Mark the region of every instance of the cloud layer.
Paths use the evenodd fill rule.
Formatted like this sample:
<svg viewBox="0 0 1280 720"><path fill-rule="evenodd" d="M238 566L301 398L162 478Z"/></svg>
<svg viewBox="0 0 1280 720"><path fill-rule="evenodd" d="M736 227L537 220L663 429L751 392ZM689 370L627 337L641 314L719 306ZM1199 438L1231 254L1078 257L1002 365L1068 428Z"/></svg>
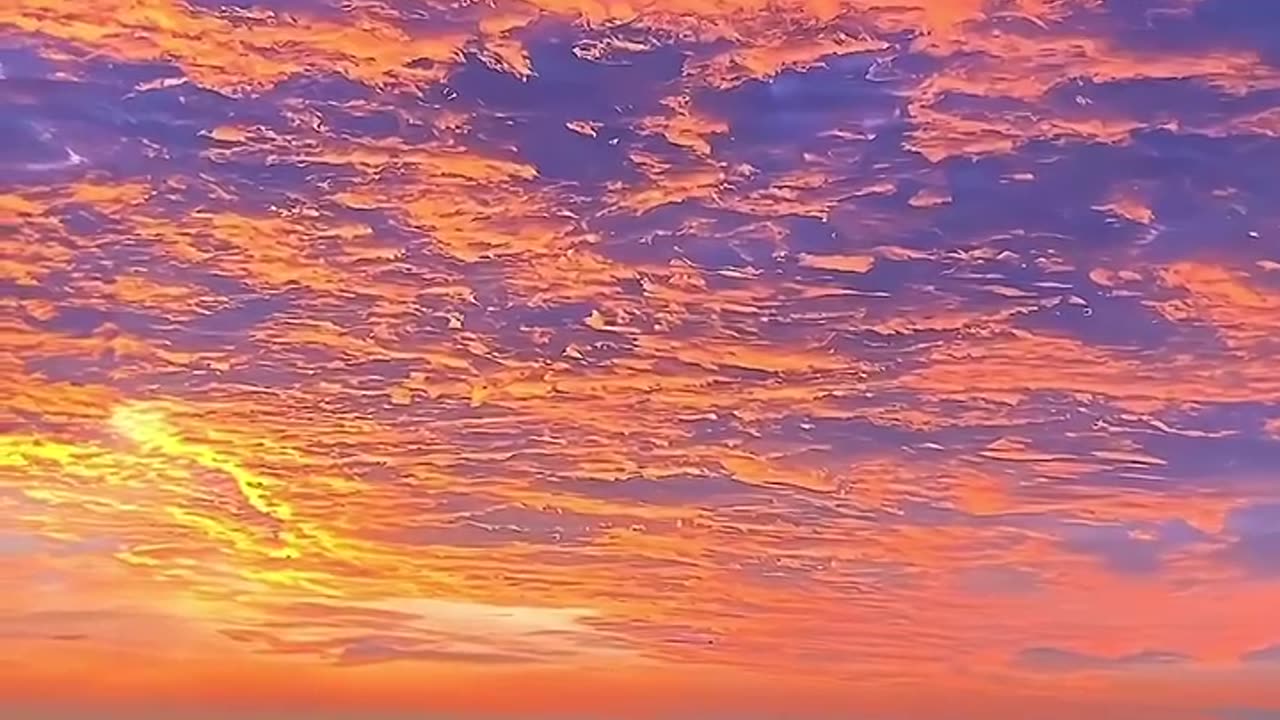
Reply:
<svg viewBox="0 0 1280 720"><path fill-rule="evenodd" d="M1280 708L1271 644L1280 640L1280 484L1280 245L1275 167L1280 165L1280 16L1260 4L1215 0L725 0L518 0L504 3L145 0L23 0L0 11L0 165L0 432L0 588L0 689L0 703L27 701L82 676L74 701L344 710L598 713L796 712L817 717L1073 717L1102 708L1136 717L1212 717L1221 707ZM143 670L181 661L185 674ZM498 683L524 704L484 691Z"/></svg>

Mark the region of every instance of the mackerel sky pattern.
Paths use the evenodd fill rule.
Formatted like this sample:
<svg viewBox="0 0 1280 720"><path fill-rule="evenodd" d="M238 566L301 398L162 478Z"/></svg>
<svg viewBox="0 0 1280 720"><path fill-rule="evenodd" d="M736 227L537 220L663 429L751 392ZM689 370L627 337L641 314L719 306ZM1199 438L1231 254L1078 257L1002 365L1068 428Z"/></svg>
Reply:
<svg viewBox="0 0 1280 720"><path fill-rule="evenodd" d="M630 718L1275 720L1280 717L1280 2L1225 0L12 0L0 4L0 717L30 719Z"/></svg>

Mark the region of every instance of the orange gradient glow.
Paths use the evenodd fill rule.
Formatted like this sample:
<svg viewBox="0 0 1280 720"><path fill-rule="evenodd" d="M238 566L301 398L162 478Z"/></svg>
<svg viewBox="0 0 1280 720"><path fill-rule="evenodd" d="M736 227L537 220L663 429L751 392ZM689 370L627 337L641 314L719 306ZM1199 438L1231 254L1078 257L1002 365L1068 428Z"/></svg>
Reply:
<svg viewBox="0 0 1280 720"><path fill-rule="evenodd" d="M1266 5L1222 0L531 0L466 4L439 0L16 0L0 13L0 383L0 718L791 717L1265 720L1280 718L1280 185L1280 16Z"/></svg>

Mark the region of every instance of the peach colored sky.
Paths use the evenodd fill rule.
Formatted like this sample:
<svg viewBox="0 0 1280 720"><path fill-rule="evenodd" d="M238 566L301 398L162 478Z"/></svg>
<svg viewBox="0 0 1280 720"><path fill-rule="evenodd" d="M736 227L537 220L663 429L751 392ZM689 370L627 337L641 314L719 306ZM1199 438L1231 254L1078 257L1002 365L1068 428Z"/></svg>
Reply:
<svg viewBox="0 0 1280 720"><path fill-rule="evenodd" d="M0 715L19 717L460 717L1081 718L1273 720L1280 717L1280 161L1280 6L1236 0L515 0L486 3L386 0L16 0L0 13L0 421Z"/></svg>

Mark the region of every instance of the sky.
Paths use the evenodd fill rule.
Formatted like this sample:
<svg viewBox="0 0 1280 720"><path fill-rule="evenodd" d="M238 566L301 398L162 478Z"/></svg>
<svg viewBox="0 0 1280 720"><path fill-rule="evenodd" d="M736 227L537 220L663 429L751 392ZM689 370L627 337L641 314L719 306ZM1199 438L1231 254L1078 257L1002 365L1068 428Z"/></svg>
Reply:
<svg viewBox="0 0 1280 720"><path fill-rule="evenodd" d="M1212 0L9 0L0 11L0 716L17 720L450 720L658 718L809 720L1280 720L1280 54L1280 2Z"/></svg>

